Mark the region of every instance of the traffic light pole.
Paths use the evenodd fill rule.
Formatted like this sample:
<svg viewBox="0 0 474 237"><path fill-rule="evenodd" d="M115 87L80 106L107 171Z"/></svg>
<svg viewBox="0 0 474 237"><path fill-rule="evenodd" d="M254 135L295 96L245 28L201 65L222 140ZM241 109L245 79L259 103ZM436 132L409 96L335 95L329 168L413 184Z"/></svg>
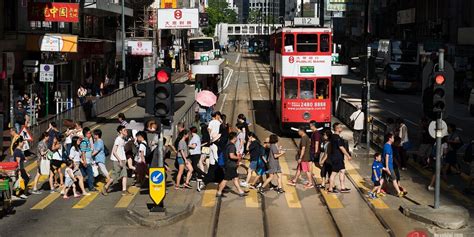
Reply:
<svg viewBox="0 0 474 237"><path fill-rule="evenodd" d="M370 69L369 71L370 66L371 48L369 45L367 48L367 53L366 68L367 68L365 77L366 77L365 81L367 90L367 99L366 104L367 102L366 117L366 122L365 120L366 126L366 135L367 151L370 152L370 121L369 123L370 117L370 98L371 100L370 91Z"/></svg>
<svg viewBox="0 0 474 237"><path fill-rule="evenodd" d="M435 131L436 137L436 170L435 177L436 181L435 186L434 209L438 209L440 205L440 178L441 168L442 146L442 139L443 135L442 128L442 112L441 112L437 114L436 125L436 133ZM438 70L440 71L444 71L444 50L440 49L439 53L439 57Z"/></svg>

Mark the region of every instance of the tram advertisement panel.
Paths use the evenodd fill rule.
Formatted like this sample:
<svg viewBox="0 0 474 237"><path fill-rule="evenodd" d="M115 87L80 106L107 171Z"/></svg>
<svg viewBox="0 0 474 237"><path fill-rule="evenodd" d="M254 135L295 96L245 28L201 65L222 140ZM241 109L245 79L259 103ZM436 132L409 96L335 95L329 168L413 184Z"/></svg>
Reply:
<svg viewBox="0 0 474 237"><path fill-rule="evenodd" d="M282 77L301 76L331 76L331 56L298 56L282 56Z"/></svg>
<svg viewBox="0 0 474 237"><path fill-rule="evenodd" d="M308 122L311 120L315 120L321 122L326 122L330 120L329 116L331 107L330 109L331 104L329 100L308 101L302 100L290 100L284 102L283 121L302 122Z"/></svg>

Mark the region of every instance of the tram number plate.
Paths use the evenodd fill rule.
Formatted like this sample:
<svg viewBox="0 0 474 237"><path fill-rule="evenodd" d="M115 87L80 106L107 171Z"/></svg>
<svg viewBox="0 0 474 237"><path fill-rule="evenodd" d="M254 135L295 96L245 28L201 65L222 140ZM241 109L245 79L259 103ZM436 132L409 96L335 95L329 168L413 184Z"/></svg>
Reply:
<svg viewBox="0 0 474 237"><path fill-rule="evenodd" d="M314 66L300 66L300 73L314 73Z"/></svg>

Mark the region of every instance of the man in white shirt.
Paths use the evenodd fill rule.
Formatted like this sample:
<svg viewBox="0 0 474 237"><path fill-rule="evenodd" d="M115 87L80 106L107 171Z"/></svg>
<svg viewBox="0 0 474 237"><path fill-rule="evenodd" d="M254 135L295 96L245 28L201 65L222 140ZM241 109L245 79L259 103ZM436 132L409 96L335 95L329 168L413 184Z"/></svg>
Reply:
<svg viewBox="0 0 474 237"><path fill-rule="evenodd" d="M221 125L221 117L220 119L221 113L218 111L212 113L212 119L209 123L208 128L209 134L219 134L219 130Z"/></svg>
<svg viewBox="0 0 474 237"><path fill-rule="evenodd" d="M118 180L122 179L122 196L129 195L131 194L127 190L127 172L126 167L127 163L124 146L125 146L125 138L127 135L127 131L123 125L119 125L117 128L118 135L114 142L110 158L113 162L113 166L114 180ZM104 187L106 194L109 187Z"/></svg>
<svg viewBox="0 0 474 237"><path fill-rule="evenodd" d="M359 143L360 143L362 132L364 128L364 112L361 111L361 105L357 105L357 109L350 117L350 121L355 123L354 124L353 126L354 132L353 130L354 149L357 150L359 146L360 147Z"/></svg>

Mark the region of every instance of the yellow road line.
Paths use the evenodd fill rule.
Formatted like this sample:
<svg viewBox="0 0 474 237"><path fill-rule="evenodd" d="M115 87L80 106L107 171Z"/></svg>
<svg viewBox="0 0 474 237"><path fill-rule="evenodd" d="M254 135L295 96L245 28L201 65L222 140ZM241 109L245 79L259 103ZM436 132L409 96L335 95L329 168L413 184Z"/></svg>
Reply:
<svg viewBox="0 0 474 237"><path fill-rule="evenodd" d="M258 198L257 196L257 192L255 190L251 190L248 194L248 195L245 199L246 207L254 208L258 208L259 206Z"/></svg>
<svg viewBox="0 0 474 237"><path fill-rule="evenodd" d="M98 185L97 190L98 188L98 192L93 192L89 193L92 195L82 197L72 208L75 209L82 209L88 206L99 194L101 192L104 185L105 184L101 182L96 185Z"/></svg>
<svg viewBox="0 0 474 237"><path fill-rule="evenodd" d="M337 197L335 194L331 194L324 190L321 190L321 193L323 197L324 198L327 205L330 209L339 209L344 207L342 203Z"/></svg>
<svg viewBox="0 0 474 237"><path fill-rule="evenodd" d="M43 199L30 209L33 210L42 210L46 208L48 206L60 196L60 193L58 192L57 192L49 194L46 198Z"/></svg>
<svg viewBox="0 0 474 237"><path fill-rule="evenodd" d="M30 172L37 167L37 163L38 162L34 161L33 162L25 167L25 171L28 173Z"/></svg>
<svg viewBox="0 0 474 237"><path fill-rule="evenodd" d="M36 175L40 175L40 177L38 181L37 186L40 186L41 188L42 183L49 179L49 175L42 175L38 174ZM34 179L31 179L29 183L28 182L28 187L30 190L33 186Z"/></svg>
<svg viewBox="0 0 474 237"><path fill-rule="evenodd" d="M288 179L287 175L290 175L290 171L288 167L288 165L286 161L286 157L281 156L279 160L281 166L282 172L283 173L278 175L282 175L282 179L283 187L286 191L284 194L289 208L301 208L301 204L298 197L296 189L294 186L287 185L288 181Z"/></svg>
<svg viewBox="0 0 474 237"><path fill-rule="evenodd" d="M133 186L132 186L128 188L128 191L133 195L126 196L122 196L118 202L115 206L115 208L127 208L131 202L135 197L140 190L140 188Z"/></svg>
<svg viewBox="0 0 474 237"><path fill-rule="evenodd" d="M364 185L366 183L365 181L360 174L359 174L350 161L345 161L345 164L346 170L351 177L355 182L358 188L362 189L366 193L370 191L371 190ZM376 199L369 199L369 202L377 209L388 209L389 207L382 199L378 198Z"/></svg>
<svg viewBox="0 0 474 237"><path fill-rule="evenodd" d="M216 190L214 189L206 189L203 194L201 206L204 207L214 207L216 204L216 199L215 194L216 196Z"/></svg>

